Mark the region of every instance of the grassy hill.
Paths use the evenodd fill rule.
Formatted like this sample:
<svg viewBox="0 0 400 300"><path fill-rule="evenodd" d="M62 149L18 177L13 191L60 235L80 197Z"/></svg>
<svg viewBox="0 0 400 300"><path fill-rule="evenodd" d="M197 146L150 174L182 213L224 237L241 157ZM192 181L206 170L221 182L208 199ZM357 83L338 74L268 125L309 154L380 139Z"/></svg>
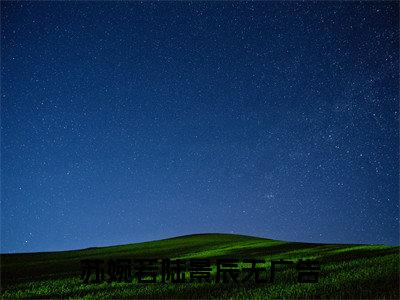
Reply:
<svg viewBox="0 0 400 300"><path fill-rule="evenodd" d="M156 241L116 246L57 252L13 254L1 254L1 298L112 298L254 298L258 299L297 298L361 298L400 299L399 284L400 247L376 245L315 244L279 241L255 237L227 234L197 234ZM285 268L278 272L274 283L255 284L254 280L244 284L210 283L168 283L144 284L133 281L129 283L109 282L86 284L80 279L81 269L80 260L85 259L117 259L128 258L133 260L143 258L179 258L187 260L191 258L236 258L240 260L256 258L266 260L265 268L269 269L271 260L279 260L318 259L321 264L321 272L318 283L298 283L296 268ZM214 266L211 274L215 275L216 270Z"/></svg>

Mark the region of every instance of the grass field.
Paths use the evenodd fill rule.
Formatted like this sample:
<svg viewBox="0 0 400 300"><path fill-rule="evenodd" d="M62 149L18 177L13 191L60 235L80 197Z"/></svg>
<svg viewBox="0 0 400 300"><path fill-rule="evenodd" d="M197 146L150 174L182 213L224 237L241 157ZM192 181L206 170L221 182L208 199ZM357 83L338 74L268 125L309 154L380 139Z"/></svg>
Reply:
<svg viewBox="0 0 400 300"><path fill-rule="evenodd" d="M400 299L399 286L400 247L377 245L311 244L280 241L254 237L226 234L199 234L149 242L117 246L47 253L1 254L1 298L84 298L88 299L109 298L197 298L308 299L324 298L335 299ZM107 282L86 284L82 282L80 260L85 259L117 259L128 258L133 260L143 258L169 258L173 259L208 258L216 259L225 258L236 258L240 260L256 258L266 260L265 268L269 269L271 260L283 259L296 261L300 259L316 259L320 261L321 269L318 283L297 283L297 269L288 267L277 272L274 283L255 284L254 280L244 284L216 283L137 283L134 279L131 283ZM213 266L212 276L217 272Z"/></svg>

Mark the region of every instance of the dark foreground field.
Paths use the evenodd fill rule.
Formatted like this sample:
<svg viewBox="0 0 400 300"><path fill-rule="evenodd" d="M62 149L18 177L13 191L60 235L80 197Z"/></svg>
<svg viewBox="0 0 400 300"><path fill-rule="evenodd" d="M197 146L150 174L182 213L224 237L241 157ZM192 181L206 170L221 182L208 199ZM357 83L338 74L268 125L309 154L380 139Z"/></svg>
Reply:
<svg viewBox="0 0 400 300"><path fill-rule="evenodd" d="M1 294L2 298L153 298L223 298L288 299L332 298L337 299L360 298L399 299L399 280L400 248L377 245L349 245L297 243L272 240L262 238L224 234L201 234L136 244L62 252L1 255ZM128 258L133 260L143 258L180 258L186 260L193 258L236 258L240 261L255 258L266 260L266 265L260 265L269 269L271 260L279 260L318 259L321 265L321 271L318 283L297 283L297 269L288 267L277 272L274 283L255 284L253 279L246 284L206 283L137 283L134 278L130 283L107 282L88 284L83 283L80 277L81 271L80 260L85 259L117 259ZM214 266L212 276L217 272ZM239 266L248 268L248 264Z"/></svg>

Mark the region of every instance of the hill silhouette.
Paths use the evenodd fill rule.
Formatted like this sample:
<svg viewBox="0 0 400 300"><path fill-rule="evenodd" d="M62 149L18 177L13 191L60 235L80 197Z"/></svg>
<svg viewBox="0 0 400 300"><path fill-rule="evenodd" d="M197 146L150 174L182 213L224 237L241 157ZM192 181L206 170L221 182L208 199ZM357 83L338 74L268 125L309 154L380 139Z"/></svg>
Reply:
<svg viewBox="0 0 400 300"><path fill-rule="evenodd" d="M291 242L241 235L209 233L182 236L154 241L106 247L94 247L78 250L51 252L8 254L1 254L1 294L3 298L83 297L108 298L112 297L127 298L165 297L170 298L223 298L228 297L261 298L306 298L315 297L348 298L399 298L399 247L379 245L327 244ZM296 271L290 268L284 269L278 277L277 282L259 285L229 285L210 283L158 284L113 283L83 284L81 278L81 259L127 259L159 259L164 258L188 260L194 258L209 258L213 261L223 258L233 258L242 261L248 259L264 259L268 270L271 260L290 260L309 259L318 260L322 266L318 283L299 283L295 281ZM214 268L212 274L216 273Z"/></svg>

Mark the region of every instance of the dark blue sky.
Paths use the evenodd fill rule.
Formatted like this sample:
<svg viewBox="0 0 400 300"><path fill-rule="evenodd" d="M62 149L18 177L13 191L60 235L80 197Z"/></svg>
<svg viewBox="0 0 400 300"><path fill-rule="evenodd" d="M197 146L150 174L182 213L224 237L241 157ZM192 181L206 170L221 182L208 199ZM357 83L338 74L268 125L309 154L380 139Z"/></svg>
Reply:
<svg viewBox="0 0 400 300"><path fill-rule="evenodd" d="M164 2L160 3L120 2L1 2L1 252L49 251L139 242L186 234L209 232L239 233L283 240L336 243L399 243L399 135L398 131L399 29L399 4L395 2L333 2L329 3L269 2L248 3L220 2Z"/></svg>

